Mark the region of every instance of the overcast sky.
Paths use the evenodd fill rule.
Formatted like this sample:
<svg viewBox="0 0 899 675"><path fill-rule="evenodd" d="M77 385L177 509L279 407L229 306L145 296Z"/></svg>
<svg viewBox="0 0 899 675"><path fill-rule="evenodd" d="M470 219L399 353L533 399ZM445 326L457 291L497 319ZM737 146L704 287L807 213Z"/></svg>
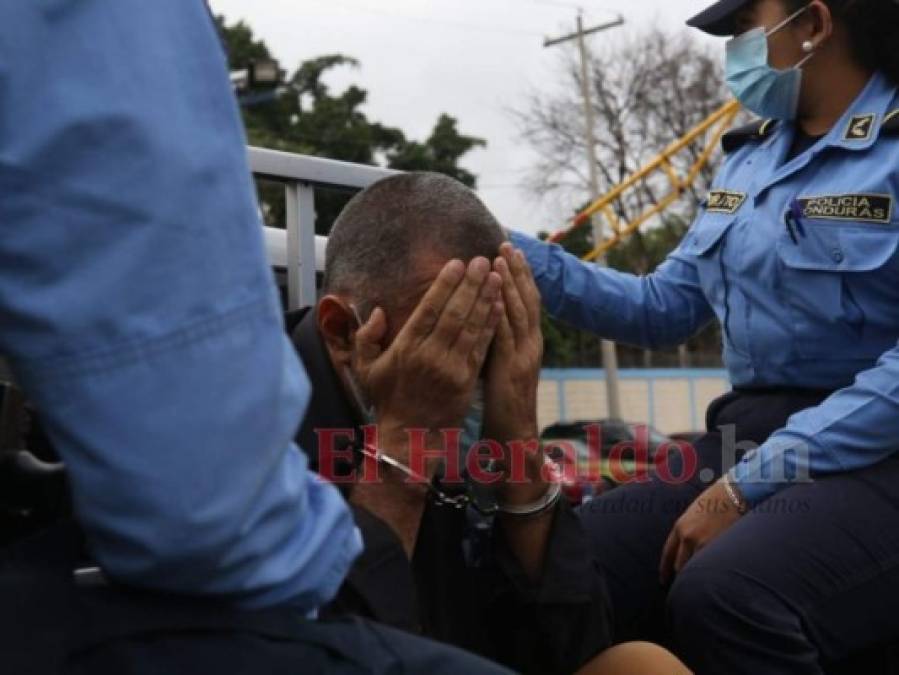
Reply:
<svg viewBox="0 0 899 675"><path fill-rule="evenodd" d="M543 36L555 36L573 31L577 6L583 6L588 27L623 15L627 25L590 37L594 49L611 43L626 31L636 31L654 22L665 29L681 30L685 21L712 0L602 0L574 3L558 0L211 0L212 9L232 22L243 18L290 72L304 59L339 51L360 60L360 69L342 69L325 80L337 90L353 82L368 90L370 96L364 110L370 118L402 129L410 138L425 139L442 111L458 118L460 131L487 139L488 148L475 150L462 163L479 176L479 194L504 225L531 232L557 229L572 208L556 199L537 200L520 186L533 163L534 153L521 142L509 109L525 107L529 93L557 86L566 47L542 48Z"/></svg>

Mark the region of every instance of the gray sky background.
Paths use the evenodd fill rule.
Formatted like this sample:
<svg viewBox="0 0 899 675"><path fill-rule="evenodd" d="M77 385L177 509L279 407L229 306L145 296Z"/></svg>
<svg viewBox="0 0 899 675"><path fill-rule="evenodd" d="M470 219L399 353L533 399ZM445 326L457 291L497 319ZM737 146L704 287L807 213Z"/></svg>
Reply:
<svg viewBox="0 0 899 675"><path fill-rule="evenodd" d="M712 0L586 0L578 4L560 0L245 0L211 0L211 7L232 22L243 18L291 72L303 59L338 52L358 58L362 67L336 70L326 81L337 90L353 82L370 92L365 112L372 119L401 128L410 138L425 139L442 111L458 118L460 131L487 139L488 148L475 150L462 163L479 176L479 194L504 225L529 232L558 229L573 207L560 198L537 199L520 185L534 161L534 153L520 139L510 109L525 108L530 93L558 88L567 47L542 48L543 37L573 32L577 7L583 6L587 26L614 19L618 12L625 17L626 25L588 38L593 49L613 46L616 40L653 23L667 30L681 30L685 20L709 4Z"/></svg>

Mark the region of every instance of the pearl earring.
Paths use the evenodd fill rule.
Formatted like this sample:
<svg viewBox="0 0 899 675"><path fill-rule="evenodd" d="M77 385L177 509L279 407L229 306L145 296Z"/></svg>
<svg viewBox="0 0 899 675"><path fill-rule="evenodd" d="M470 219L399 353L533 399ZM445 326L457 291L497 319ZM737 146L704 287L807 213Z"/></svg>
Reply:
<svg viewBox="0 0 899 675"><path fill-rule="evenodd" d="M802 50L806 53L811 53L814 49L814 44L810 41L805 41L802 45Z"/></svg>

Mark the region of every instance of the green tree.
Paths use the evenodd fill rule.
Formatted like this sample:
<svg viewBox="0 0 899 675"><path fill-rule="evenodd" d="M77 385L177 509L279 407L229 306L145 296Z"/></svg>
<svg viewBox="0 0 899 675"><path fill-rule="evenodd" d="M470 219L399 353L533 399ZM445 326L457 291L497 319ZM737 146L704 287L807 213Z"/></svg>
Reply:
<svg viewBox="0 0 899 675"><path fill-rule="evenodd" d="M392 168L403 170L426 170L439 172L450 176L473 188L476 187L476 177L470 172L458 165L459 160L475 147L483 147L487 143L482 139L460 134L457 128L457 119L443 113L439 118L431 134L425 142L405 141L401 142L396 150L388 154L388 165Z"/></svg>
<svg viewBox="0 0 899 675"><path fill-rule="evenodd" d="M223 16L217 16L215 19L218 30L226 46L227 57L230 70L237 70L247 67L252 60L271 58L271 54L265 44L260 40L255 40L251 29L243 21L239 21L231 26L227 26Z"/></svg>
<svg viewBox="0 0 899 675"><path fill-rule="evenodd" d="M367 100L367 91L353 84L341 92L333 92L325 82L325 76L335 68L359 66L357 59L341 54L330 54L303 61L285 81L284 89L271 99L242 109L249 142L257 146L371 165L379 164L402 170L435 171L449 175L472 187L476 187L476 177L458 163L473 148L485 146L485 140L459 133L456 119L444 113L439 117L429 137L423 142L407 139L401 129L368 119L363 109ZM245 69L253 59L271 58L272 54L262 41L255 39L249 26L241 22L228 26L223 17L217 17L217 23L228 52L229 66L233 69ZM317 234L327 234L334 220L351 195L342 191L320 190L316 194ZM260 185L260 198L267 223L279 227L284 221L283 192L279 185Z"/></svg>

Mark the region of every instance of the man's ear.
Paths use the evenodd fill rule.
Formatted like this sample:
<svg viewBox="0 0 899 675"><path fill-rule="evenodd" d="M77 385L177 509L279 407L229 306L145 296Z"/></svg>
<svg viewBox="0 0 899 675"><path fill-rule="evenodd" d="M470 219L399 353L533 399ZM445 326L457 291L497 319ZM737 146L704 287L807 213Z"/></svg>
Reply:
<svg viewBox="0 0 899 675"><path fill-rule="evenodd" d="M346 301L334 295L327 295L319 300L316 317L318 329L333 357L339 361L349 363L354 345L353 337L358 327L354 313Z"/></svg>

